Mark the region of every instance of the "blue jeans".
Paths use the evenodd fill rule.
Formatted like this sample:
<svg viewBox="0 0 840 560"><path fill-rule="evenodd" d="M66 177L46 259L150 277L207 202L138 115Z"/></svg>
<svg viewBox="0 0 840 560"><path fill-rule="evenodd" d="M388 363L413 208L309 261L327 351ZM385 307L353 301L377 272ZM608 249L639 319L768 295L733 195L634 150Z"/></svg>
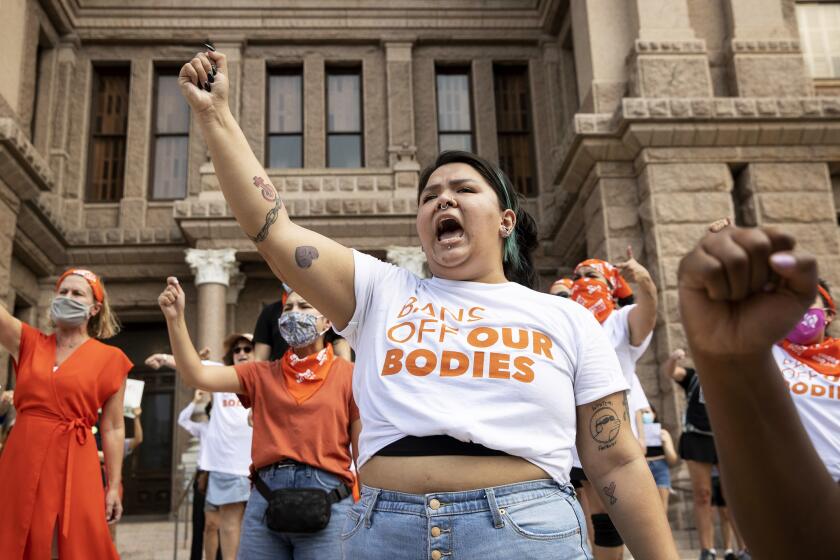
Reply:
<svg viewBox="0 0 840 560"><path fill-rule="evenodd" d="M591 560L587 542L585 521L571 485L561 486L550 480L538 480L478 490L420 495L389 491L362 486L362 499L347 510L341 535L344 560L427 560L432 557L447 560L488 560L498 558L578 560Z"/></svg>
<svg viewBox="0 0 840 560"><path fill-rule="evenodd" d="M307 534L293 533L281 533L270 530L264 521L267 502L256 489L252 488L244 515L237 558L241 560L314 560L337 559L341 557L340 531L353 498L349 496L340 502L332 504L330 521L326 528L319 532ZM290 464L263 470L259 474L271 490L283 488L319 488L329 492L343 483L337 476L311 466Z"/></svg>
<svg viewBox="0 0 840 560"><path fill-rule="evenodd" d="M671 481L669 468L664 458L652 461L648 461L649 466L657 487L671 489Z"/></svg>

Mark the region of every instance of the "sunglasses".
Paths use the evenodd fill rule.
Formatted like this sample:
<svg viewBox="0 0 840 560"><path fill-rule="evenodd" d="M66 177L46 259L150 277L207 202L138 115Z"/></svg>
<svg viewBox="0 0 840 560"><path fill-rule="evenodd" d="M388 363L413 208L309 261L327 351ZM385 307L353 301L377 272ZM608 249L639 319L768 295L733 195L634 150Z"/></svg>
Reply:
<svg viewBox="0 0 840 560"><path fill-rule="evenodd" d="M254 349L250 346L237 346L232 350L232 354L237 354L241 352L245 353L246 354L250 354L253 350Z"/></svg>

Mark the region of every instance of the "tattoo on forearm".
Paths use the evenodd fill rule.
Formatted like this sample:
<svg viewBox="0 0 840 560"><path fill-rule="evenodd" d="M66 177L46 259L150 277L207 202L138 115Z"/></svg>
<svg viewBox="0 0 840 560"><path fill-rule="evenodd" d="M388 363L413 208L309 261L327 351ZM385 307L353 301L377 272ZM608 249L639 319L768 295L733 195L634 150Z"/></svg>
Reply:
<svg viewBox="0 0 840 560"><path fill-rule="evenodd" d="M615 495L616 487L616 483L612 480L609 485L610 486L603 487L604 494L609 497L609 505L613 505L619 500Z"/></svg>
<svg viewBox="0 0 840 560"><path fill-rule="evenodd" d="M279 212L282 208L283 204L280 198L276 197L274 206L270 209L266 215L264 224L256 235L250 238L253 242L258 243L264 241L268 236L270 228L277 220Z"/></svg>
<svg viewBox="0 0 840 560"><path fill-rule="evenodd" d="M319 252L314 246L300 246L295 249L295 261L299 268L305 269L310 267L314 261L319 258Z"/></svg>
<svg viewBox="0 0 840 560"><path fill-rule="evenodd" d="M270 202L274 202L278 196L276 190L271 183L262 178L258 176L253 176L253 182L254 186L260 189L262 195L264 199Z"/></svg>
<svg viewBox="0 0 840 560"><path fill-rule="evenodd" d="M619 434L621 426L621 421L620 416L616 413L610 400L603 400L591 406L593 413L591 417L589 427L591 436L598 444L598 450L604 450L614 446Z"/></svg>

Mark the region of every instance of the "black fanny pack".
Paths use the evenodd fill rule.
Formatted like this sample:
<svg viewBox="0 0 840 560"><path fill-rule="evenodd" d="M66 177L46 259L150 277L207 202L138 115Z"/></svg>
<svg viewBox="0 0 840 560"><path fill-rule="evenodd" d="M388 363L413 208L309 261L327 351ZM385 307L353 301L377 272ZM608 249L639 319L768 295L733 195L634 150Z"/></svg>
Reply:
<svg viewBox="0 0 840 560"><path fill-rule="evenodd" d="M345 483L329 492L318 488L295 488L271 490L260 477L259 472L254 472L251 477L256 489L268 503L265 515L265 521L268 528L276 532L299 533L314 533L322 530L328 525L331 514L331 505L338 502L351 495L351 491Z"/></svg>

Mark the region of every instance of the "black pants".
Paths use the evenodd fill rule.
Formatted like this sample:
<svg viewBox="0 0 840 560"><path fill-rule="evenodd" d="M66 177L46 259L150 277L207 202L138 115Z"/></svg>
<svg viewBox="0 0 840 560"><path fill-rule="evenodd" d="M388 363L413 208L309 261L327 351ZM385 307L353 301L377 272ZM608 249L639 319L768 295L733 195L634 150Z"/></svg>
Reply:
<svg viewBox="0 0 840 560"><path fill-rule="evenodd" d="M193 483L193 499L192 522L193 528L190 560L203 560L203 537L205 521L204 511L205 503L205 494L199 491L197 477Z"/></svg>

